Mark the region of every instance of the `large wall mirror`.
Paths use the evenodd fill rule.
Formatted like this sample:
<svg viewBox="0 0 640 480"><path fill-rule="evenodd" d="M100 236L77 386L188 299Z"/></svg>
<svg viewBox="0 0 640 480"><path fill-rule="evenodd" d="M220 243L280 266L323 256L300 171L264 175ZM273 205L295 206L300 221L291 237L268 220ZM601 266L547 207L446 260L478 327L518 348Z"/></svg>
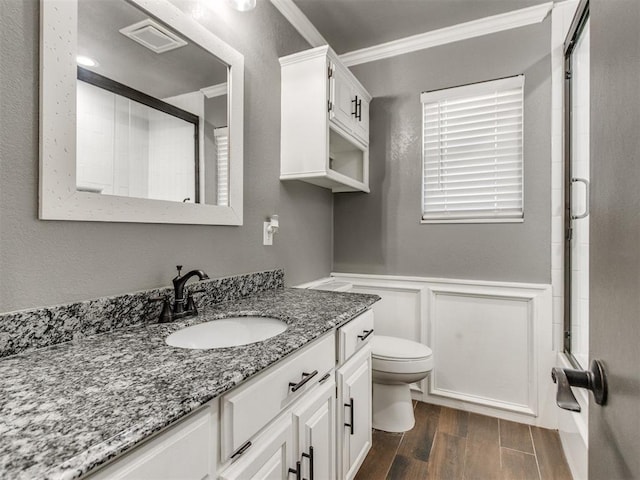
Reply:
<svg viewBox="0 0 640 480"><path fill-rule="evenodd" d="M242 225L243 86L244 62L242 55L166 0L42 0L40 218L63 220Z"/></svg>

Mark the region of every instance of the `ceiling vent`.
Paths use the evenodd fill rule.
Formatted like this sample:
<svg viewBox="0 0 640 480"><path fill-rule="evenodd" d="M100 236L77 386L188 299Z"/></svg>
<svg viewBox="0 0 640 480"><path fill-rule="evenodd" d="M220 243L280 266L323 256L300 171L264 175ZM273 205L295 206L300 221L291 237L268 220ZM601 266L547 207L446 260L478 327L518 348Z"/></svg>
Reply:
<svg viewBox="0 0 640 480"><path fill-rule="evenodd" d="M119 30L122 34L128 37L156 53L162 53L187 45L187 42L170 31L166 28L162 26L150 19L149 18Z"/></svg>

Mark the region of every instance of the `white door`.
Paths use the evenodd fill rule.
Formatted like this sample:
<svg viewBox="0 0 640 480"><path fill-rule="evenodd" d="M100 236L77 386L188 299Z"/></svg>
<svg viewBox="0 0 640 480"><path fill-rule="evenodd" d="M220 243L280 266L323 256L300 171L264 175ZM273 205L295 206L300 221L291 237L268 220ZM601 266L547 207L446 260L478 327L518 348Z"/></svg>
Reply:
<svg viewBox="0 0 640 480"><path fill-rule="evenodd" d="M348 131L352 131L356 112L355 96L353 92L353 87L348 77L338 68L334 67L331 81L332 87L332 111L330 115L330 120L339 125Z"/></svg>
<svg viewBox="0 0 640 480"><path fill-rule="evenodd" d="M356 354L338 370L339 396L338 435L341 439L341 457L340 470L343 478L350 480L354 477L371 447L372 437L372 422L371 399L372 394L371 373L371 358L370 349L367 345Z"/></svg>
<svg viewBox="0 0 640 480"><path fill-rule="evenodd" d="M301 478L312 480L334 480L336 476L335 408L336 386L331 373L329 378L313 392L309 392L309 399L293 411L294 428L298 433L298 458L301 462Z"/></svg>
<svg viewBox="0 0 640 480"><path fill-rule="evenodd" d="M287 414L278 420L262 434L257 439L253 440L254 444L234 463L221 473L219 479L224 480L287 480L289 476L289 468L295 468L295 462L293 456L293 429L291 416Z"/></svg>

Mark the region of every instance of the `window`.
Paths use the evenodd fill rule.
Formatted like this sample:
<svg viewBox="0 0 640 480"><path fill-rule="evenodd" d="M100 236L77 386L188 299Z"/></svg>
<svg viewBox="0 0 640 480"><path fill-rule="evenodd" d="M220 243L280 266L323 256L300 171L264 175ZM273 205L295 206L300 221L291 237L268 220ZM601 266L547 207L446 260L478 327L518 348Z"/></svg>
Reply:
<svg viewBox="0 0 640 480"><path fill-rule="evenodd" d="M524 76L520 76L423 93L421 99L423 110L423 181L422 218L424 223L471 222L517 222L523 220L523 92Z"/></svg>
<svg viewBox="0 0 640 480"><path fill-rule="evenodd" d="M228 161L228 127L223 127L214 129L214 133L216 144L217 166L217 205L224 206L228 206L229 202L228 181L229 176Z"/></svg>

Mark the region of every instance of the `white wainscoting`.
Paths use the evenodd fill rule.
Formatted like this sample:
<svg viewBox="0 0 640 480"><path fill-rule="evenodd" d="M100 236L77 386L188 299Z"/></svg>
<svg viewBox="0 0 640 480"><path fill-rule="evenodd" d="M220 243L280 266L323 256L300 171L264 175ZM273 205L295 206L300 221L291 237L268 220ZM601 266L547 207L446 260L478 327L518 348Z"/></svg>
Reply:
<svg viewBox="0 0 640 480"><path fill-rule="evenodd" d="M557 428L557 413L554 400L555 390L550 375L555 359L552 342L552 298L551 285L491 282L412 277L335 273L331 275L353 284L353 292L378 294L383 299L373 306L376 334L402 337L423 343L433 349L435 366L431 375L413 390L414 398L424 401L520 422L552 428Z"/></svg>

